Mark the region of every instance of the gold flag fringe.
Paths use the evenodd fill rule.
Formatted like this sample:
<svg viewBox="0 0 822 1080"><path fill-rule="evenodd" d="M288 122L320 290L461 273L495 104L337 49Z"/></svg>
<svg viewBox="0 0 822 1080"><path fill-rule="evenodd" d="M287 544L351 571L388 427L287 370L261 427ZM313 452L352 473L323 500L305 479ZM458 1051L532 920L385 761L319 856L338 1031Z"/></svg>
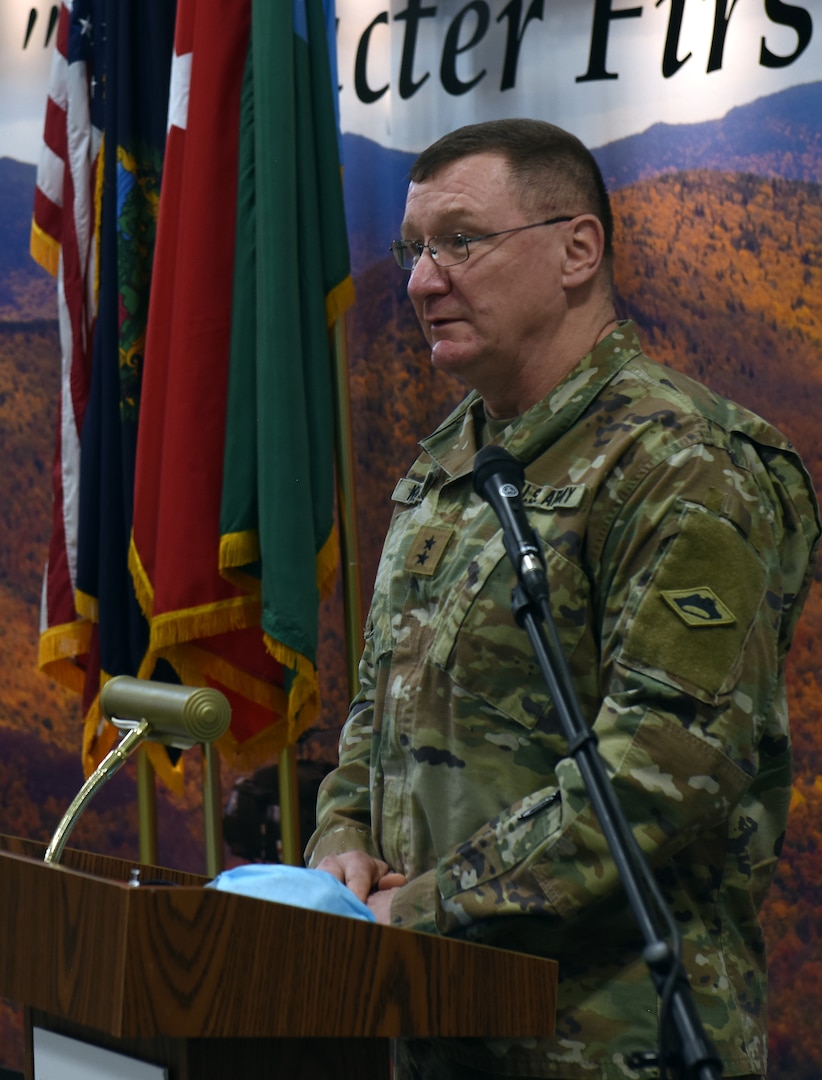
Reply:
<svg viewBox="0 0 822 1080"><path fill-rule="evenodd" d="M246 530L244 531L223 534L220 539L219 556L218 564L221 574L225 577L225 572L260 561L260 551L259 538L257 530Z"/></svg>
<svg viewBox="0 0 822 1080"><path fill-rule="evenodd" d="M58 276L61 246L57 240L46 233L32 220L29 251L32 259L53 277Z"/></svg>
<svg viewBox="0 0 822 1080"><path fill-rule="evenodd" d="M204 685L208 680L271 711L274 723L240 745L230 730L217 744L221 754L232 764L244 768L269 761L295 740L320 717L319 674L312 660L262 631L264 645L271 656L294 674L290 692L243 672L195 642L229 631L261 627L261 581L243 568L260 560L259 533L252 529L221 535L218 560L220 574L243 593L239 596L158 615L154 615L154 588L143 564L132 533L127 557L137 599L149 625L149 646L137 677L150 678L159 657L169 661L184 685ZM315 571L319 595L323 600L332 592L340 558L338 532L335 524L316 556ZM182 757L177 768L171 771L162 747L149 746L150 757L159 776L175 791L182 789ZM329 310L341 312L353 298L353 285L349 279L328 295ZM90 746L100 741L98 704L96 719L90 715L87 721L87 739Z"/></svg>
<svg viewBox="0 0 822 1080"><path fill-rule="evenodd" d="M145 618L150 621L153 610L154 598L154 589L144 567L135 543L133 531L132 530L127 557L128 566L132 579L137 599Z"/></svg>
<svg viewBox="0 0 822 1080"><path fill-rule="evenodd" d="M78 614L83 618L88 620L93 623L99 622L99 602L97 598L80 590L75 590L75 608Z"/></svg>
<svg viewBox="0 0 822 1080"><path fill-rule="evenodd" d="M326 320L330 330L336 322L355 301L355 293L352 275L349 275L326 295L325 302Z"/></svg>
<svg viewBox="0 0 822 1080"><path fill-rule="evenodd" d="M88 653L91 642L91 624L86 620L79 620L72 623L64 624L48 628L40 633L39 642L38 665L39 669L62 685L75 692L82 693L85 685L85 670L76 662L76 658Z"/></svg>

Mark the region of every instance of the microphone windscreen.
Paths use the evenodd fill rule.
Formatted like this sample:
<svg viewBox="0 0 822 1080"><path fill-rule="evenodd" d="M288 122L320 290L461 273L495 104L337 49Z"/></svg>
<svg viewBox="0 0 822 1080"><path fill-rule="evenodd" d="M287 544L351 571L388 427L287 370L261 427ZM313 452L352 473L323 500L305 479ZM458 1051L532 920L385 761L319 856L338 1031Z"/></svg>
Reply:
<svg viewBox="0 0 822 1080"><path fill-rule="evenodd" d="M518 489L522 488L525 476L523 464L506 450L502 446L490 445L482 448L475 457L473 476L474 491L486 498L484 488L491 476L498 475L507 482L515 484Z"/></svg>

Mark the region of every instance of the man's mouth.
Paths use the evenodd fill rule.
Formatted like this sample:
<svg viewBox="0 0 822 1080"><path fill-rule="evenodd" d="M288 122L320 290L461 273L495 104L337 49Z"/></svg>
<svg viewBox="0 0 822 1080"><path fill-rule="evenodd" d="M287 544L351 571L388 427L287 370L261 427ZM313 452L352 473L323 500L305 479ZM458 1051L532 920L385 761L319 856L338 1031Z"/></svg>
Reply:
<svg viewBox="0 0 822 1080"><path fill-rule="evenodd" d="M428 324L433 334L434 333L448 327L462 320L456 317L445 317L440 316L427 319Z"/></svg>

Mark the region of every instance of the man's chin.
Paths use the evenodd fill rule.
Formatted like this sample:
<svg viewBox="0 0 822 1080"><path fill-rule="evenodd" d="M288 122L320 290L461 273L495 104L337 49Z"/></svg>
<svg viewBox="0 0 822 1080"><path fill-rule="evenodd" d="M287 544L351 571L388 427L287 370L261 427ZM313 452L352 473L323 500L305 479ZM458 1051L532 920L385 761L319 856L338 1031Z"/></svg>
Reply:
<svg viewBox="0 0 822 1080"><path fill-rule="evenodd" d="M439 371L455 376L463 381L467 381L467 374L470 370L473 362L473 353L464 345L450 340L442 340L434 343L431 350L431 362L433 367Z"/></svg>

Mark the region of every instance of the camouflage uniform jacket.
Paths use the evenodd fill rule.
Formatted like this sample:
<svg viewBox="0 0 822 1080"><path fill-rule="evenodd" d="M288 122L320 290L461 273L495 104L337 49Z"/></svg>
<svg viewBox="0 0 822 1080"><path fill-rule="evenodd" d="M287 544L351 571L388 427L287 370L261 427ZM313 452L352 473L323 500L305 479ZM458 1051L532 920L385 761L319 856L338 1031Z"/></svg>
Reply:
<svg viewBox="0 0 822 1080"><path fill-rule="evenodd" d="M651 865L683 936L683 959L701 1015L729 1076L765 1072L765 957L757 914L783 839L792 781L783 663L809 582L811 557L819 531L813 489L792 446L767 422L644 356L630 324L624 324L595 348L549 395L508 426L497 440L526 465L525 509L544 543L553 614L585 718L596 728L601 755L633 832ZM626 1066L629 1053L656 1048L658 1004L620 882L524 631L512 620L511 591L515 580L494 512L473 491L471 474L483 402L473 393L422 445L425 451L394 491L396 507L378 571L360 671L361 687L341 736L339 768L323 783L309 859L359 848L409 877L392 904L393 923L554 957L561 963L557 1031L552 1040L459 1046L460 1061L519 1076L602 1077L648 1076Z"/></svg>

